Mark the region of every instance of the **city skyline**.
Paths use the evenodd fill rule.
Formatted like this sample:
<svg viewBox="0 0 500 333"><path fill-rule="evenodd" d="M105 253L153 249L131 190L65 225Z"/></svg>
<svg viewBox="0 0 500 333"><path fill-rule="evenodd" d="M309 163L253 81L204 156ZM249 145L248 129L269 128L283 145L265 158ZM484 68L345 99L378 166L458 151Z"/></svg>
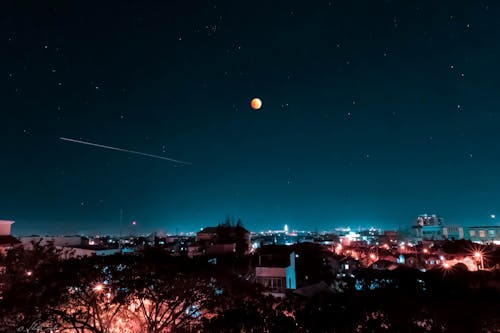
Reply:
<svg viewBox="0 0 500 333"><path fill-rule="evenodd" d="M496 143L500 140L500 102L496 96L499 84L500 28L496 22L500 5L486 2L448 1L419 1L412 5L387 1L322 1L312 5L297 1L236 3L226 2L181 3L165 2L140 7L136 2L111 1L105 3L76 1L9 3L0 5L4 14L0 18L0 89L4 92L0 115L0 185L0 219L15 220L14 234L47 233L118 232L122 208L124 224L136 221L138 231L191 231L223 221L227 215L240 218L249 230L275 229L286 224L296 229L327 230L342 226L370 226L389 229L410 226L420 213L436 214L452 225L498 225L500 149ZM190 165L60 141L61 137L153 156L189 161ZM250 103L259 97L259 107Z"/></svg>

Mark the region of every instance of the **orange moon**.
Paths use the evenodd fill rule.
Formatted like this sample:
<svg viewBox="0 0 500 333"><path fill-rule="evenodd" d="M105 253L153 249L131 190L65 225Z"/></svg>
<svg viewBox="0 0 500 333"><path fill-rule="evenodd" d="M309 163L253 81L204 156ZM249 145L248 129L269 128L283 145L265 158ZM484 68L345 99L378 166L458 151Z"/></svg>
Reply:
<svg viewBox="0 0 500 333"><path fill-rule="evenodd" d="M261 99L257 98L253 98L255 99L252 99L251 103L251 107L255 110L257 110L261 108L262 107L262 103Z"/></svg>

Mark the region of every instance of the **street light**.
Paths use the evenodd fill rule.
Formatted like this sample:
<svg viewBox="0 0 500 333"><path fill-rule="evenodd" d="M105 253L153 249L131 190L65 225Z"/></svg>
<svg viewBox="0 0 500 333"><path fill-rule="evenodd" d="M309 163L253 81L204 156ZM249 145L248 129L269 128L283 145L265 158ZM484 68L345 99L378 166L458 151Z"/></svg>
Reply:
<svg viewBox="0 0 500 333"><path fill-rule="evenodd" d="M93 289L94 291L99 292L103 290L104 288L103 284L102 283L98 283L98 285L97 283Z"/></svg>
<svg viewBox="0 0 500 333"><path fill-rule="evenodd" d="M483 254L481 252L477 251L474 254L474 256L476 260L477 263L480 263L480 267L479 265L478 269L484 269Z"/></svg>

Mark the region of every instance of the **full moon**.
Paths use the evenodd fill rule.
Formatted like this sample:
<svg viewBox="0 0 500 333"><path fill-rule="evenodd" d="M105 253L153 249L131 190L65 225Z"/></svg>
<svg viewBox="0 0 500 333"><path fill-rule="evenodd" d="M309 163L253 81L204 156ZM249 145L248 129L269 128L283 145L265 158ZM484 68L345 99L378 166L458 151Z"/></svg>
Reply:
<svg viewBox="0 0 500 333"><path fill-rule="evenodd" d="M257 110L261 108L262 107L262 103L261 99L257 98L253 98L255 99L252 99L251 103L251 107L255 110Z"/></svg>

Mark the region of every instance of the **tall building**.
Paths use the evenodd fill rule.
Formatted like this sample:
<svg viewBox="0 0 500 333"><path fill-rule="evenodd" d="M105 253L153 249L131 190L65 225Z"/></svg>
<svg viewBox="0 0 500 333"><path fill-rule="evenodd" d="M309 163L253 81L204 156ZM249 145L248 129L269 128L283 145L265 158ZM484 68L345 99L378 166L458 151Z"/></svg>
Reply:
<svg viewBox="0 0 500 333"><path fill-rule="evenodd" d="M416 224L412 228L415 230L414 235L418 241L427 240L439 240L443 239L443 231L442 229L443 219L434 215L421 214L416 219Z"/></svg>
<svg viewBox="0 0 500 333"><path fill-rule="evenodd" d="M414 235L417 241L428 240L453 240L464 239L464 229L462 226L452 225L446 225L443 218L432 215L423 214L417 217L416 221L416 225L413 226L414 231Z"/></svg>

